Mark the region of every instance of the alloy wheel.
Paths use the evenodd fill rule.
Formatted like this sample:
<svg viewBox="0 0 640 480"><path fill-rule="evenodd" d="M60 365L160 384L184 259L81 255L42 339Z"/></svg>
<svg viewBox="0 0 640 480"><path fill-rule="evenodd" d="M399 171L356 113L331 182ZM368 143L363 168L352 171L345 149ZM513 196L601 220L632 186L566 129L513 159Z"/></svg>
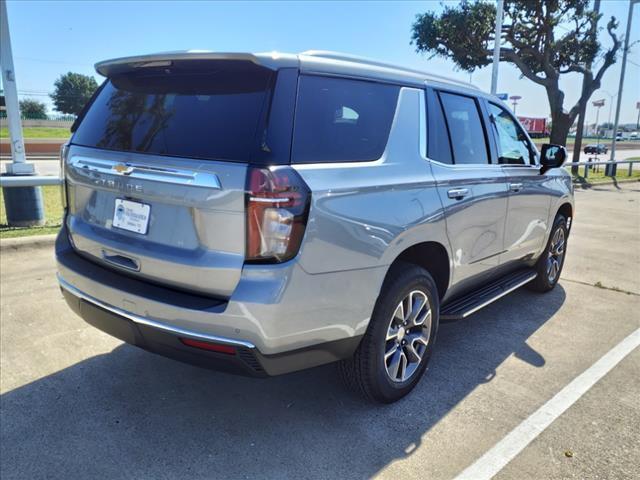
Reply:
<svg viewBox="0 0 640 480"><path fill-rule="evenodd" d="M414 375L421 363L428 345L432 326L432 313L427 295L419 290L413 290L403 298L396 308L389 323L386 337L384 358L386 373L393 382L405 382Z"/></svg>
<svg viewBox="0 0 640 480"><path fill-rule="evenodd" d="M564 230L560 227L554 232L549 250L547 264L547 277L550 283L554 283L559 275L562 262L565 252L565 237Z"/></svg>

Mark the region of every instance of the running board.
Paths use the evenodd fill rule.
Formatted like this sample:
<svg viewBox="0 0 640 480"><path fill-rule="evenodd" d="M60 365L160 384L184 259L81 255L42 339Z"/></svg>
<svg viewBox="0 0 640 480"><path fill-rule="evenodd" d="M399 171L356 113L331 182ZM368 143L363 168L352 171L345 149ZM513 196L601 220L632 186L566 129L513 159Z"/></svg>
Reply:
<svg viewBox="0 0 640 480"><path fill-rule="evenodd" d="M537 274L531 269L526 269L515 272L505 276L465 296L448 303L442 307L440 314L440 319L444 321L460 320L465 318L536 278Z"/></svg>

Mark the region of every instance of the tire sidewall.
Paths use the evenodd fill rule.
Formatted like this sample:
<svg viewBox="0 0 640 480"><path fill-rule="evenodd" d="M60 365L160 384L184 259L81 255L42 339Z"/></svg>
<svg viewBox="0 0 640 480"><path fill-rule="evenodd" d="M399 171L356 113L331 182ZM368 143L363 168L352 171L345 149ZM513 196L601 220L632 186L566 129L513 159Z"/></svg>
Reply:
<svg viewBox="0 0 640 480"><path fill-rule="evenodd" d="M558 215L555 220L545 249L541 258L538 271L538 275L542 275L545 283L548 289L552 289L559 281L563 268L566 257L568 240L568 234L567 223L565 217L561 215ZM564 232L565 244L565 251L561 261L557 275L553 282L549 281L547 273L547 261L553 238L558 228L562 228Z"/></svg>
<svg viewBox="0 0 640 480"><path fill-rule="evenodd" d="M422 377L426 369L433 351L439 324L439 300L435 283L426 270L418 267L412 267L394 281L385 283L372 317L371 353L373 358L370 364L373 371L369 372L374 378L373 386L377 391L375 395L385 401L392 402L404 396L412 390ZM432 324L428 344L419 367L412 377L403 382L393 382L387 374L384 360L385 342L388 326L398 304L411 290L420 290L427 296L432 314Z"/></svg>

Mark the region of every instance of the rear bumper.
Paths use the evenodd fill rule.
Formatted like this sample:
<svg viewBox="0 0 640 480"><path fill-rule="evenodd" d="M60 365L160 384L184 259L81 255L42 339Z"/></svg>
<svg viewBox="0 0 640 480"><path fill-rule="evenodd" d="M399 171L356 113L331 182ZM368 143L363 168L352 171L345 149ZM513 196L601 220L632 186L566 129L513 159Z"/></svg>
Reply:
<svg viewBox="0 0 640 480"><path fill-rule="evenodd" d="M366 328L375 297L359 305L358 316L353 316L346 305L354 305L353 301L347 302L344 296L349 294L342 282L334 282L326 294L332 296L332 289L342 289L341 297L329 301L338 304L335 308L327 308L328 299L315 293L307 298L304 311L288 300L294 288L285 288L295 274L290 269L284 271L284 286L279 275L265 276L264 272L238 286L236 296L224 301L178 291L139 280L93 263L77 254L70 245L65 227L55 243L59 282L66 300L74 311L91 325L126 342L158 354L196 365L253 376L271 376L321 365L349 357L354 353ZM233 346L235 354L212 352L184 345L180 338L192 339ZM298 271L296 287L310 288ZM329 279L313 276L312 280L331 283ZM345 324L346 320L359 321L355 324ZM280 330L283 336L272 335Z"/></svg>
<svg viewBox="0 0 640 480"><path fill-rule="evenodd" d="M72 310L92 326L129 344L134 345L151 352L190 364L227 372L252 376L262 377L267 375L265 369L256 359L254 347L235 343L228 344L234 347L235 354L220 353L189 347L180 342L180 338L188 338L206 340L198 335L188 334L183 334L132 320L125 312L118 314L114 310L105 308L91 301L61 280L61 289L65 299Z"/></svg>

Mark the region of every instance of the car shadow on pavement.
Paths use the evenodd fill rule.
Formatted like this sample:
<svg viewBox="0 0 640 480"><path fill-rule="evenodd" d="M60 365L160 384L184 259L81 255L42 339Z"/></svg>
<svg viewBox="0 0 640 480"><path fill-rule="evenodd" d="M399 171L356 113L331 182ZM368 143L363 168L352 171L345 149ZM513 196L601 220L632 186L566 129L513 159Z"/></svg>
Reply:
<svg viewBox="0 0 640 480"><path fill-rule="evenodd" d="M367 403L343 389L333 365L264 380L233 376L185 365L124 345L1 395L1 438L2 478L230 478L370 478L393 461L408 457L421 443L423 436L479 385L492 381L500 364L512 354L537 369L546 361L526 344L528 338L552 317L565 301L562 285L544 296L521 289L465 321L442 325L431 367L414 392L396 404L383 406Z"/></svg>

